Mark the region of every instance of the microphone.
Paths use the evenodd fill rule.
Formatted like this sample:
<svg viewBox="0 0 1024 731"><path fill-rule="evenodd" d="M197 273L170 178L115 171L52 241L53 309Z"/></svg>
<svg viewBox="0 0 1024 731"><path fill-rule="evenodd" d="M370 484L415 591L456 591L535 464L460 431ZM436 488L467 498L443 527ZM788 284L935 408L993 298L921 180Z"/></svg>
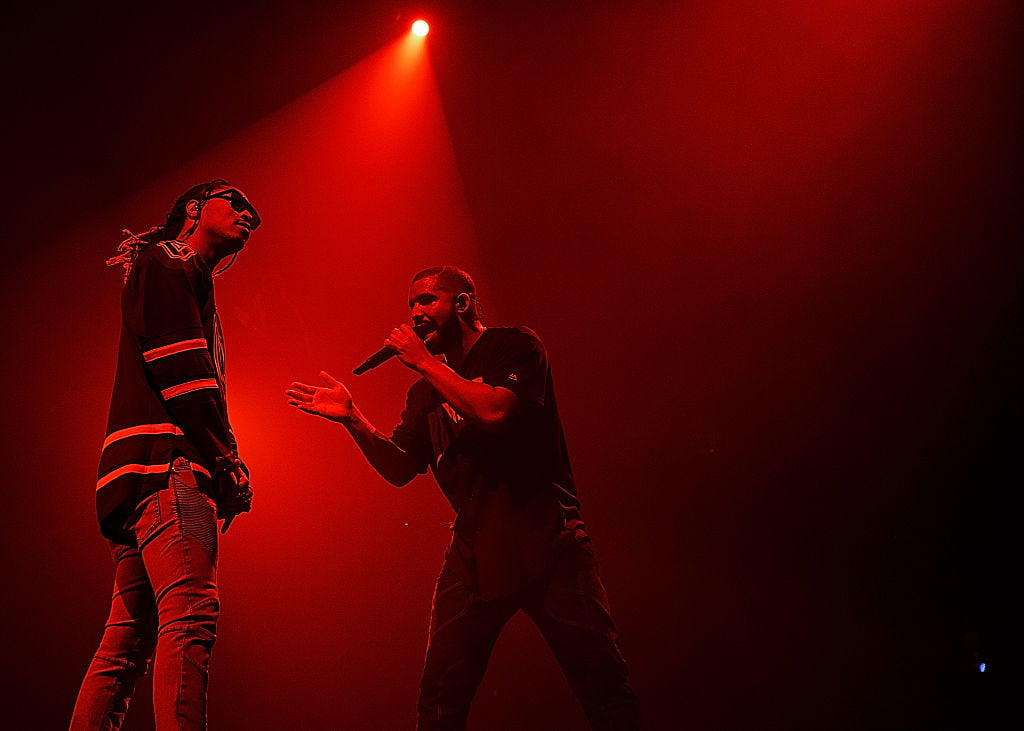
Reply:
<svg viewBox="0 0 1024 731"><path fill-rule="evenodd" d="M352 371L354 375L360 375L370 370L379 366L398 353L389 346L385 346L370 356L361 364ZM432 331L432 327L425 323L412 328L419 338L423 339Z"/></svg>

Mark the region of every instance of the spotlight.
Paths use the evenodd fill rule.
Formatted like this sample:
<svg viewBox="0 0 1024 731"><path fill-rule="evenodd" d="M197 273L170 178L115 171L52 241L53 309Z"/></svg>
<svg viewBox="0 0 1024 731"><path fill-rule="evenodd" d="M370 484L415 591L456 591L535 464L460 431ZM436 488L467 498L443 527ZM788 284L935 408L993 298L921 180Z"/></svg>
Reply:
<svg viewBox="0 0 1024 731"><path fill-rule="evenodd" d="M412 24L411 31L413 34L419 37L423 37L427 35L429 31L429 26L427 22L421 19L416 21Z"/></svg>

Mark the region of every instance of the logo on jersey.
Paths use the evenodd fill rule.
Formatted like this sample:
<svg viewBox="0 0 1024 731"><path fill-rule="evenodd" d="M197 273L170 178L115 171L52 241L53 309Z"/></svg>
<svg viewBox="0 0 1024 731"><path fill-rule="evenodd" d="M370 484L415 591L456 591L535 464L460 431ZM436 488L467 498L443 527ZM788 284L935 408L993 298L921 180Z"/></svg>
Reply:
<svg viewBox="0 0 1024 731"><path fill-rule="evenodd" d="M195 251L187 245L183 244L176 246L173 242L167 241L157 243L167 253L168 257L185 261L195 256Z"/></svg>
<svg viewBox="0 0 1024 731"><path fill-rule="evenodd" d="M457 434L463 427L465 423L464 417L460 414L446 401L441 401L436 417L439 421L435 427L438 431L434 439L437 458L436 463L440 464L441 460ZM449 423L448 428L440 425L440 411L448 417ZM483 376L471 379L473 383L483 383Z"/></svg>
<svg viewBox="0 0 1024 731"><path fill-rule="evenodd" d="M462 421L463 421L463 417L459 414L446 402L442 402L441 405L444 411L453 423L457 424Z"/></svg>

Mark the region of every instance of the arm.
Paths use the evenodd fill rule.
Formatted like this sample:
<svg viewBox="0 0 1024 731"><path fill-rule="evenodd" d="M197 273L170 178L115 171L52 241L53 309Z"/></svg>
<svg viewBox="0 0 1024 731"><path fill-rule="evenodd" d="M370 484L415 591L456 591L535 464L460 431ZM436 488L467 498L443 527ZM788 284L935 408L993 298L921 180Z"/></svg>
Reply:
<svg viewBox="0 0 1024 731"><path fill-rule="evenodd" d="M431 358L417 370L442 396L448 404L466 420L491 433L498 432L505 425L519 403L519 397L509 389L494 386L484 383L470 381L462 377L441 361Z"/></svg>
<svg viewBox="0 0 1024 731"><path fill-rule="evenodd" d="M510 389L465 379L447 365L430 354L423 342L408 325L403 325L393 331L386 341L396 352L399 359L408 367L422 375L427 382L437 390L448 404L465 419L489 432L499 432L519 404L520 398Z"/></svg>
<svg viewBox="0 0 1024 731"><path fill-rule="evenodd" d="M385 480L396 486L403 486L424 470L420 462L376 429L354 404L350 393L346 387L326 372L321 370L320 374L327 386L315 386L293 382L285 394L288 403L307 413L313 414L341 424L345 427L369 463Z"/></svg>

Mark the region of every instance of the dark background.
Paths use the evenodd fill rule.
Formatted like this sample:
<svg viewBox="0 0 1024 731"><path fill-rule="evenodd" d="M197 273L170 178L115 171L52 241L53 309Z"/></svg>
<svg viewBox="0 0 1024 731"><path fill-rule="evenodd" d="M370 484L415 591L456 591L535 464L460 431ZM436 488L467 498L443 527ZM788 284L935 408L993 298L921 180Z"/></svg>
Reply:
<svg viewBox="0 0 1024 731"><path fill-rule="evenodd" d="M451 514L429 477L393 491L374 475L341 430L285 406L283 388L324 368L347 381L366 412L386 432L396 421L411 374L394 362L358 379L346 375L405 317L406 284L420 267L453 262L476 274L489 324L529 324L548 345L584 507L638 693L652 729L846 729L987 728L1021 666L1010 588L1019 578L1012 495L1021 483L1020 20L1016 2L619 2L559 3L213 2L18 6L8 12L0 38L4 74L3 463L7 469L3 539L8 691L4 728L63 728L107 611L112 570L95 522L92 491L117 347L119 273L103 266L125 228L148 229L192 183L223 175L247 191L267 221L217 287L227 339L231 416L258 492L255 512L238 520L221 544L222 623L211 670L210 727L226 729L411 729L430 598ZM585 729L585 722L546 646L521 616L502 635L472 712L473 729ZM127 728L151 728L148 690L141 688ZM418 13L433 23L425 43L404 38Z"/></svg>

